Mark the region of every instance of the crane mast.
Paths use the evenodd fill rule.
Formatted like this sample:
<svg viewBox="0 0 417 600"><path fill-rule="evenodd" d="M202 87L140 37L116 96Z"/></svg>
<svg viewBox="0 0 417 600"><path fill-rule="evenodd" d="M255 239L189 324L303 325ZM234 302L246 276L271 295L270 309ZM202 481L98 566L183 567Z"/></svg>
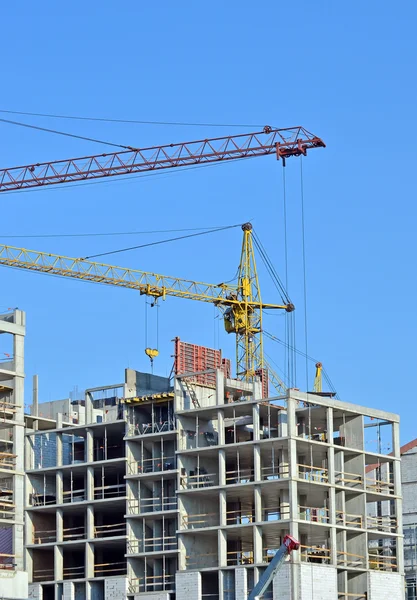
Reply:
<svg viewBox="0 0 417 600"><path fill-rule="evenodd" d="M301 126L281 129L265 126L263 130L255 133L241 134L145 148L137 148L129 147L125 150L121 151L46 162L38 162L23 166L0 169L0 193L49 185L70 183L107 177L137 174L143 172L205 164L274 154L285 163L285 159L292 156L305 155L309 149L325 147L324 142Z"/></svg>

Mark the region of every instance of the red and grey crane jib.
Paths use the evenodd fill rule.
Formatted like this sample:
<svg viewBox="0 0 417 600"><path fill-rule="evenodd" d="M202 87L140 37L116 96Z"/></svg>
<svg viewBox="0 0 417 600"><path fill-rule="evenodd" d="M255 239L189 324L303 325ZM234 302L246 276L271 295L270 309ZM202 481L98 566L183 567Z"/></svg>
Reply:
<svg viewBox="0 0 417 600"><path fill-rule="evenodd" d="M127 149L116 152L32 164L10 168L0 169L0 192L19 190L44 186L77 182L107 177L129 175L150 171L204 164L263 156L274 154L285 163L287 157L305 155L309 149L325 147L324 142L301 126L282 129L265 126L261 132L241 134L145 148L126 147Z"/></svg>

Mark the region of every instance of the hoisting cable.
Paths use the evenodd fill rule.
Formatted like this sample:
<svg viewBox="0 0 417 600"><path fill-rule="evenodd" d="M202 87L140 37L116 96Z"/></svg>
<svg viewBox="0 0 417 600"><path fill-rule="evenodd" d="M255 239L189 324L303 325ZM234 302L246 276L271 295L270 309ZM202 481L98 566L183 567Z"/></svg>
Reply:
<svg viewBox="0 0 417 600"><path fill-rule="evenodd" d="M287 305L292 304L286 289L278 274L261 241L259 237L253 229L253 238L254 244L275 286L280 294L282 302Z"/></svg>
<svg viewBox="0 0 417 600"><path fill-rule="evenodd" d="M308 355L308 331L307 308L307 293L306 270L306 256L305 233L305 224L304 201L303 169L303 165L302 156L300 158L300 182L301 204L301 213L302 235L302 249L303 271L303 281L304 303L304 323L305 345L305 354ZM306 390L308 391L309 387L308 368L307 359L306 361Z"/></svg>

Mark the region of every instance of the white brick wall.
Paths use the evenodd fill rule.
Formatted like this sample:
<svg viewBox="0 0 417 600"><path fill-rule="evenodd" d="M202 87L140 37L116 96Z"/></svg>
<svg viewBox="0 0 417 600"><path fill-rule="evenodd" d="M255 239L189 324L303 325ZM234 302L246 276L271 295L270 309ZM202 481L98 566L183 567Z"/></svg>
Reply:
<svg viewBox="0 0 417 600"><path fill-rule="evenodd" d="M284 563L280 569L273 579L273 600L291 600L291 568L294 566L289 563Z"/></svg>
<svg viewBox="0 0 417 600"><path fill-rule="evenodd" d="M74 584L71 582L64 582L63 585L63 600L74 600L75 598Z"/></svg>
<svg viewBox="0 0 417 600"><path fill-rule="evenodd" d="M248 591L247 586L247 576L245 568L237 568L235 571L235 595L236 599L246 599Z"/></svg>
<svg viewBox="0 0 417 600"><path fill-rule="evenodd" d="M201 576L200 572L180 572L176 574L176 600L201 600L202 591Z"/></svg>
<svg viewBox="0 0 417 600"><path fill-rule="evenodd" d="M105 579L105 592L104 596L105 600L121 600L126 598L128 587L128 579L125 577L109 577Z"/></svg>
<svg viewBox="0 0 417 600"><path fill-rule="evenodd" d="M396 573L370 572L368 574L368 600L404 600L404 582L403 578L400 574Z"/></svg>
<svg viewBox="0 0 417 600"><path fill-rule="evenodd" d="M38 600L42 600L43 596L43 594L41 584L37 583L31 583L33 584L29 584L28 591L28 598L31 599Z"/></svg>
<svg viewBox="0 0 417 600"><path fill-rule="evenodd" d="M337 590L337 572L335 568L331 566L324 565L304 564L296 565L299 570L299 600L334 600L338 597Z"/></svg>

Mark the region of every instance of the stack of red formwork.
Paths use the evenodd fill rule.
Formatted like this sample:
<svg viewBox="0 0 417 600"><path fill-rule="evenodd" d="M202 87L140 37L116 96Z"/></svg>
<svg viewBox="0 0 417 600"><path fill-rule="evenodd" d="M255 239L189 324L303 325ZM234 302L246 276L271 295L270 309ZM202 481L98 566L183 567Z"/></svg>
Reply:
<svg viewBox="0 0 417 600"><path fill-rule="evenodd" d="M216 383L216 376L215 372L202 373L203 372L212 369L222 369L226 377L230 378L231 374L231 364L229 359L222 358L221 350L217 350L202 346L188 343L181 341L178 337L174 339L175 345L175 357L174 370L176 375L188 373L201 373L189 378L197 383L206 386L215 387Z"/></svg>

